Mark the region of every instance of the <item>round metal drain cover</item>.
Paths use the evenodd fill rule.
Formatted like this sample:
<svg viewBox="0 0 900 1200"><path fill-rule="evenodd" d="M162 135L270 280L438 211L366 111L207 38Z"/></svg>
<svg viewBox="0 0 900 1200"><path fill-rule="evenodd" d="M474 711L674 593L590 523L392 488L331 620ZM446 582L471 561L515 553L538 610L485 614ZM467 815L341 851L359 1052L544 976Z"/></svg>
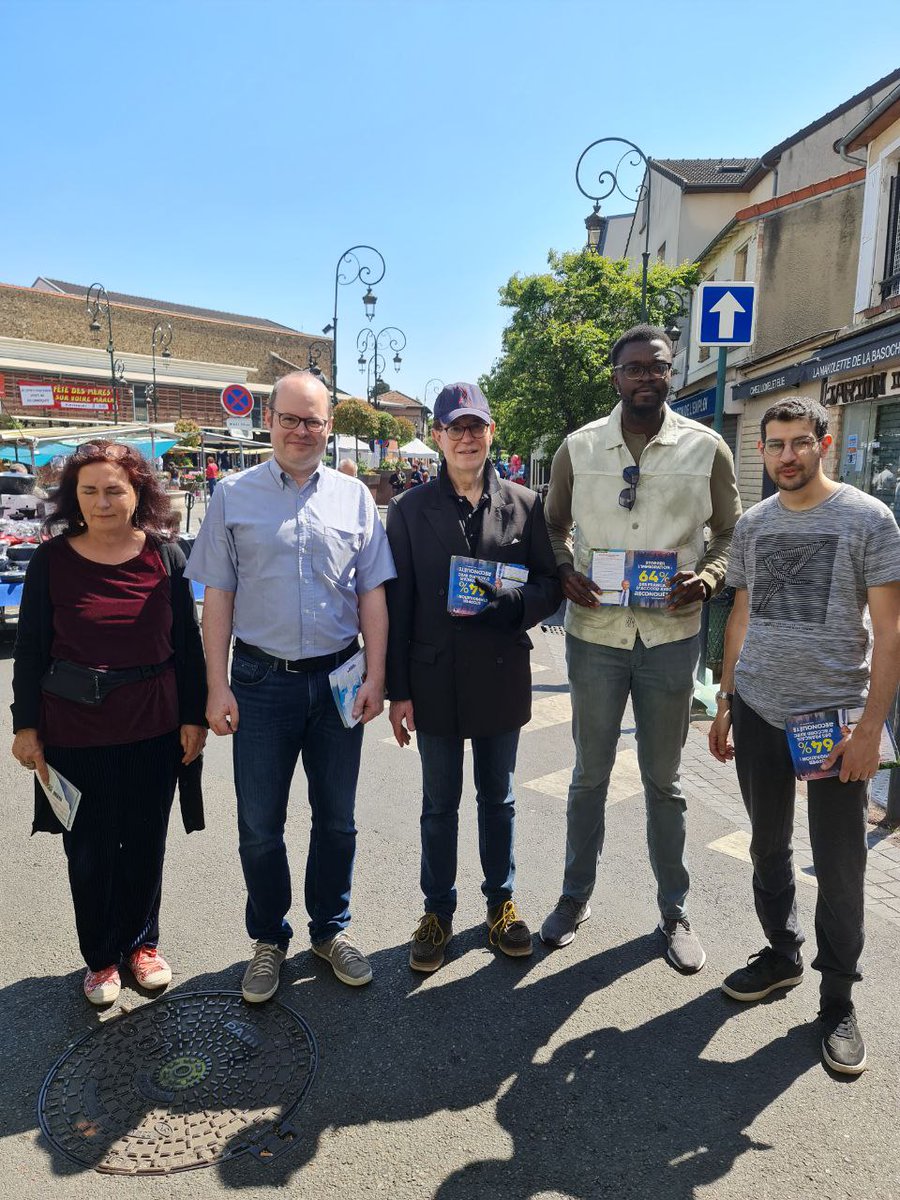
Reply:
<svg viewBox="0 0 900 1200"><path fill-rule="evenodd" d="M248 1151L265 1161L289 1148L297 1131L290 1121L312 1085L317 1065L317 1047L310 1028L296 1013L276 1001L250 1007L237 992L187 993L163 999L120 1017L79 1039L54 1065L43 1084L39 1100L39 1125L51 1144L79 1165L114 1174L161 1174L207 1166Z"/></svg>

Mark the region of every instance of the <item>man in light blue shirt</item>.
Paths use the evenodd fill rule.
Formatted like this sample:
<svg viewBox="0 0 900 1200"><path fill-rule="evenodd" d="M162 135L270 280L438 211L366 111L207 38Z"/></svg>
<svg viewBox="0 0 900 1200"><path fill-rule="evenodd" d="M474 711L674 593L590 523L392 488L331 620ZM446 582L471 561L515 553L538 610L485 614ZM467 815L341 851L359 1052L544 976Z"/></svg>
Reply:
<svg viewBox="0 0 900 1200"><path fill-rule="evenodd" d="M278 380L264 415L274 451L273 460L220 481L189 559L188 575L206 585L203 619L209 694L207 718L216 735L232 735L240 853L247 890L246 923L256 948L241 985L246 1001L263 1002L275 993L292 931L286 918L292 899L284 832L289 792L298 757L302 756L313 817L304 891L313 952L329 961L338 979L354 987L372 979L369 963L347 936L356 833L354 808L364 724L383 711L387 616L384 583L395 576L394 563L372 498L364 483L323 466L321 461L332 426L328 391L313 374L297 371ZM365 644L368 674L352 710L361 723L346 730L331 694L328 674L357 651L360 631ZM230 685L227 666L232 635L234 639Z"/></svg>

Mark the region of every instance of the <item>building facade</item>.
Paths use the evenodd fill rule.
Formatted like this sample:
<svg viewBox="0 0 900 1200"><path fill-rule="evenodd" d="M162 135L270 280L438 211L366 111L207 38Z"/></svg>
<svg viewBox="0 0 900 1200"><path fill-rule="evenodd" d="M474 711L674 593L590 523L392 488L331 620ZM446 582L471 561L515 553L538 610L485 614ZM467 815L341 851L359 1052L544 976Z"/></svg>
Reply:
<svg viewBox="0 0 900 1200"><path fill-rule="evenodd" d="M94 418L167 422L187 417L203 427L224 428L228 415L222 405L222 391L238 384L247 388L255 401L247 416L254 427L260 426L262 406L277 379L291 370L313 367L330 378L332 341L315 338L267 320L116 293L109 294L113 355L108 354L109 326L104 308L97 315L94 330L86 305L87 287L39 277L31 288L0 284L0 399L4 412L18 417ZM112 386L113 363L121 364L122 379ZM166 339L153 346L154 330L160 327ZM156 387L153 393L154 356Z"/></svg>

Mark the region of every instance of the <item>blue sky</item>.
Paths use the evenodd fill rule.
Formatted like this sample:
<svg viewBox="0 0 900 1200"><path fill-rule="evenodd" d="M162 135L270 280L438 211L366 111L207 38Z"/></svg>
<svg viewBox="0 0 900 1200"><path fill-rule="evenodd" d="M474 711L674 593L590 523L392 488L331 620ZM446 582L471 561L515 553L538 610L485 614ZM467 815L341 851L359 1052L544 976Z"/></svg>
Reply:
<svg viewBox="0 0 900 1200"><path fill-rule="evenodd" d="M655 157L755 156L898 66L895 0L869 0L859 8L829 0L761 0L743 5L702 0L646 0L640 5L562 0L180 0L92 0L0 0L0 41L3 45L3 182L0 191L0 282L29 284L40 274L115 290L265 317L317 334L331 317L336 258L353 243L370 242L386 257L374 327L400 325L409 340L401 372L385 376L404 392L421 395L429 378L474 379L495 360L507 314L497 303L497 290L512 273L544 270L547 251L581 246L588 203L576 190L572 172L581 149L598 137L624 135ZM359 391L354 337L365 324L358 286L340 291L339 383Z"/></svg>

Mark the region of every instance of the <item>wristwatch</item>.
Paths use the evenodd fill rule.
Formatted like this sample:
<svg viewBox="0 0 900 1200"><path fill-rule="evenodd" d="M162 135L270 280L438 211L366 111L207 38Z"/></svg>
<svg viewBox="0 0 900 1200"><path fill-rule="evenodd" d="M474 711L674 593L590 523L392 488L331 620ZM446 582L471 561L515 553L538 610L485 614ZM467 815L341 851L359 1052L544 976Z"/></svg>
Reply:
<svg viewBox="0 0 900 1200"><path fill-rule="evenodd" d="M730 705L733 699L734 693L719 690L715 695L715 699L718 701L727 701Z"/></svg>

